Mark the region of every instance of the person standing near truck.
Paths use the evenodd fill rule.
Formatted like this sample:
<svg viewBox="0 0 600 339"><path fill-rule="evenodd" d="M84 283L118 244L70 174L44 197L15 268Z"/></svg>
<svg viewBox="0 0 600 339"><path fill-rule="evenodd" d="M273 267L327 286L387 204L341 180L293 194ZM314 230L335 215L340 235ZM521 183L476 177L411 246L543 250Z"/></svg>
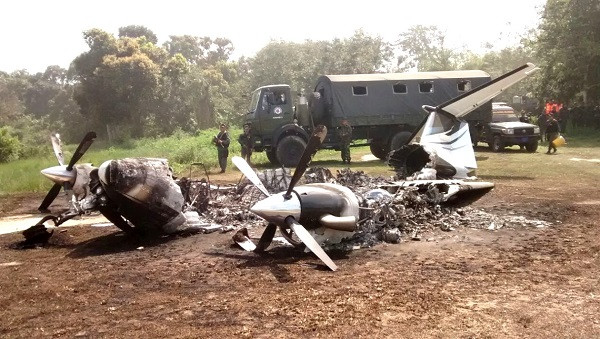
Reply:
<svg viewBox="0 0 600 339"><path fill-rule="evenodd" d="M352 140L352 128L347 120L342 120L340 127L338 127L338 135L340 142L341 155L343 163L348 163L349 165L351 161L350 150L350 144Z"/></svg>
<svg viewBox="0 0 600 339"><path fill-rule="evenodd" d="M224 173L226 169L227 164L228 152L228 148L230 141L227 130L226 129L226 125L222 123L220 126L220 131L213 139L213 143L217 147L219 164L221 169L220 173Z"/></svg>
<svg viewBox="0 0 600 339"><path fill-rule="evenodd" d="M553 150L552 153L556 153L557 149L553 142L555 139L559 137L560 133L560 129L558 121L557 121L552 114L548 118L547 122L546 131L546 139L548 142L548 150L545 154L551 154L551 150Z"/></svg>
<svg viewBox="0 0 600 339"><path fill-rule="evenodd" d="M250 133L250 125L247 123L243 125L243 132L238 138L238 142L240 143L241 149L241 157L244 158L251 166L252 144L252 137Z"/></svg>
<svg viewBox="0 0 600 339"><path fill-rule="evenodd" d="M545 137L548 118L548 116L547 114L544 110L538 117L538 125L540 129L541 142L542 141L543 142Z"/></svg>

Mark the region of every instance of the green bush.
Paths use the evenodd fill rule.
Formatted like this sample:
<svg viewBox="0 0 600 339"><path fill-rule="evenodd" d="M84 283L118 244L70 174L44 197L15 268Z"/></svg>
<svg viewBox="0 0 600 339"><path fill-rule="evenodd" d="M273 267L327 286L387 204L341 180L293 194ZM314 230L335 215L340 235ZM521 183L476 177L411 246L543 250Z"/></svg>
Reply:
<svg viewBox="0 0 600 339"><path fill-rule="evenodd" d="M19 159L19 153L21 146L19 141L16 137L12 135L8 127L2 127L0 130L0 162L7 162Z"/></svg>

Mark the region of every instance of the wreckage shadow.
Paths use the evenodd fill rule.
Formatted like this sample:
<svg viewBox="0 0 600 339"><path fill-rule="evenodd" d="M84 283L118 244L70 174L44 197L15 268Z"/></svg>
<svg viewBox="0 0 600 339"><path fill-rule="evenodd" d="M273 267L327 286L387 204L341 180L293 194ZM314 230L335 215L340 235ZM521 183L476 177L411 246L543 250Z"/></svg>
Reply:
<svg viewBox="0 0 600 339"><path fill-rule="evenodd" d="M129 234L119 231L88 240L75 246L75 248L66 256L72 258L81 258L119 253L125 252L134 251L141 246L146 247L151 247L163 244L173 239L173 236L157 235L149 235Z"/></svg>
<svg viewBox="0 0 600 339"><path fill-rule="evenodd" d="M210 255L225 258L234 259L242 261L237 267L242 268L267 267L277 280L278 282L283 283L291 282L295 280L290 274L286 266L299 263L302 259L309 257L314 260L314 263L302 263L311 266L315 269L321 271L330 271L330 269L316 257L311 253L303 252L295 248L287 247L274 247L262 253L246 252L238 254L214 252L206 253ZM335 261L344 259L348 259L348 251L333 250L328 252L331 259Z"/></svg>

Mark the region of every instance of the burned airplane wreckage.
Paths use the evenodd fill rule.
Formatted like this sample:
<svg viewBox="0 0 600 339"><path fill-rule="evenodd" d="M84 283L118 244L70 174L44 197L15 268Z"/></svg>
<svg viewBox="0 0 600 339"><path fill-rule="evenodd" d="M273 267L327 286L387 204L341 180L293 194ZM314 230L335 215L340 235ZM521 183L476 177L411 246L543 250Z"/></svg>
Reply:
<svg viewBox="0 0 600 339"><path fill-rule="evenodd" d="M348 169L340 170L336 179L327 169L307 167L327 134L325 127L317 126L292 176L284 169L270 170L257 174L241 157L231 159L251 184L242 182L232 189L222 190L211 198L211 185L207 181L195 182L187 178L175 179L165 159L133 158L106 161L97 168L88 164L76 165L95 138L93 131L87 134L65 167L59 141L53 137L53 146L60 165L41 171L55 183L38 209L46 210L63 187L70 197L70 210L58 216L46 216L36 225L23 233L32 243L51 236L43 223L50 220L57 226L75 216L97 211L125 232L138 232L167 234L203 231L198 227L199 218L220 223L230 223L229 230L239 228L233 240L248 251L264 252L272 242L278 229L287 244L312 252L332 270L338 269L325 250L336 248L345 250L372 245L380 241L398 242L403 234L417 239L424 224L434 224L442 230L449 230L466 220L481 219L483 224L508 224L510 220L499 220L484 214L470 215L462 207L478 199L493 188L493 184L474 180L469 175L477 167L467 125L459 118L492 98L536 69L534 65L528 64L519 68L437 107L424 107L429 114L418 131L414 133L410 144L390 153L389 162L401 180L376 179ZM260 225L262 219L268 223L257 245L252 241L246 228ZM279 180L269 180L265 174L270 171ZM267 198L258 200L257 192Z"/></svg>
<svg viewBox="0 0 600 339"><path fill-rule="evenodd" d="M96 168L90 164L77 164L97 136L94 132L89 132L80 143L68 165L64 164L60 141L57 135L51 138L53 146L59 165L42 170L42 174L55 183L38 208L41 212L45 212L63 188L69 197L69 210L59 215L47 215L36 224L23 232L26 239L25 246L46 241L51 235L44 223L51 221L55 226L59 226L68 220L80 215L98 211L117 227L127 233L137 232L170 234L195 230L197 217L184 214L186 202L181 188L190 190L188 181L176 182L166 159L152 158L129 158L106 161Z"/></svg>

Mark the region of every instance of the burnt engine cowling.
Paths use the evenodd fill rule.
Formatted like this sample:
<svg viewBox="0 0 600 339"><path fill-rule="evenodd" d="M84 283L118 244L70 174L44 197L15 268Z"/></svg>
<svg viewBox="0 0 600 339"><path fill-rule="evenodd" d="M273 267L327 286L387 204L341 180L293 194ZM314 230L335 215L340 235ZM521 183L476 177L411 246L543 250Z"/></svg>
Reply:
<svg viewBox="0 0 600 339"><path fill-rule="evenodd" d="M137 228L152 231L171 233L176 232L179 226L185 223L186 219L182 212L184 201L180 188L173 179L172 172L169 167L166 159L152 158L125 158L125 159L105 161L98 169L98 173L101 184L116 211Z"/></svg>

